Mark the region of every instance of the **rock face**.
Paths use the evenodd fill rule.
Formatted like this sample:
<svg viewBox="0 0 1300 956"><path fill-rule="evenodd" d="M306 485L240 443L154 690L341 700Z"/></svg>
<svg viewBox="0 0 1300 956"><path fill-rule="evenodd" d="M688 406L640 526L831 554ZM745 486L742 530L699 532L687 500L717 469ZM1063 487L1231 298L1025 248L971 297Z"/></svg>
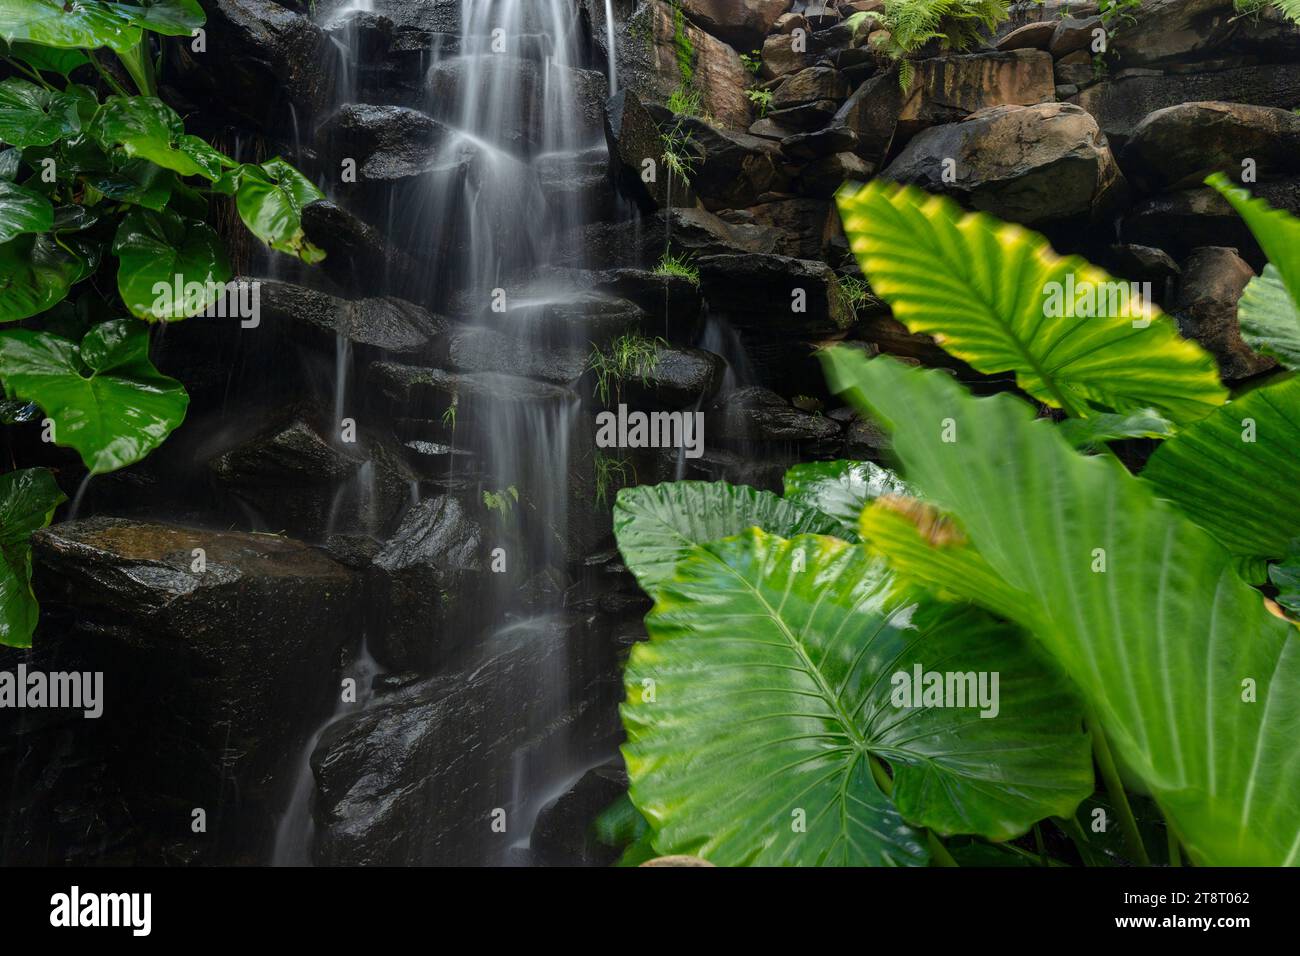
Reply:
<svg viewBox="0 0 1300 956"><path fill-rule="evenodd" d="M260 286L260 302L263 321L282 328L288 334L297 338L312 338L322 347L334 350L340 336L355 347L376 354L406 355L424 353L433 348L448 326L445 320L412 303L393 297L346 300L305 287L278 281L256 280Z"/></svg>
<svg viewBox="0 0 1300 956"><path fill-rule="evenodd" d="M1251 267L1236 254L1236 250L1222 247L1203 247L1195 250L1182 265L1183 277L1171 308L1184 335L1197 341L1211 353L1219 364L1221 377L1225 383L1238 381L1275 367L1275 360L1255 354L1242 339L1236 314L1238 301L1246 285L1255 275Z"/></svg>
<svg viewBox="0 0 1300 956"><path fill-rule="evenodd" d="M851 311L842 299L833 271L825 263L774 255L714 255L697 259L704 294L714 308L738 325L771 329L780 326L787 334L828 335L847 328L854 322Z"/></svg>
<svg viewBox="0 0 1300 956"><path fill-rule="evenodd" d="M689 88L700 95L703 110L723 127L738 130L747 129L751 121L750 103L743 93L748 85L749 74L734 49L690 22L682 11L661 0L647 0L625 24L617 54L621 82L647 100L664 104L677 89Z"/></svg>
<svg viewBox="0 0 1300 956"><path fill-rule="evenodd" d="M188 832L191 807L208 808L209 834L227 846L256 851L269 832L281 795L275 783L324 709L342 645L357 639L356 618L360 597L356 579L345 568L299 542L277 536L212 531L107 518L53 526L33 536L37 590L49 623L42 638L80 661L78 667L105 672L103 729L108 735L109 766L145 820L154 813L165 831Z"/></svg>
<svg viewBox="0 0 1300 956"><path fill-rule="evenodd" d="M1134 130L1122 155L1122 164L1132 181L1147 192L1198 186L1211 172L1221 171L1238 178L1243 171L1243 161L1248 160L1257 179L1269 179L1300 172L1300 117L1288 110L1223 102L1192 102L1151 112Z"/></svg>
<svg viewBox="0 0 1300 956"><path fill-rule="evenodd" d="M432 149L446 139L449 131L445 126L423 112L403 106L356 104L349 103L342 106L319 127L316 136L317 149L336 165L346 158L356 161L358 173L367 180L391 180L417 174L429 168Z"/></svg>
<svg viewBox="0 0 1300 956"><path fill-rule="evenodd" d="M463 635L453 633L450 626L456 612L474 607L476 594L485 593L482 529L461 501L447 494L417 503L405 514L396 532L374 558L367 575L369 597L385 625L368 643L377 660L391 670L429 672L437 660L443 659Z"/></svg>
<svg viewBox="0 0 1300 956"><path fill-rule="evenodd" d="M502 860L510 846L528 833L538 800L533 771L560 754L582 767L612 749L616 735L613 704L621 693L612 656L580 651L581 631L572 619L548 617L506 628L485 642L480 653L443 673L381 698L367 711L339 722L327 730L311 760L319 786L317 863L350 865L477 864ZM569 672L567 687L536 678L541 673L564 674ZM494 807L504 811L505 833L493 832Z"/></svg>
<svg viewBox="0 0 1300 956"><path fill-rule="evenodd" d="M572 788L542 809L531 834L530 849L544 864L562 866L609 866L617 860L620 852L600 844L591 829L592 821L627 790L629 780L620 760L593 769L584 774Z"/></svg>
<svg viewBox="0 0 1300 956"><path fill-rule="evenodd" d="M779 149L772 142L741 132L717 129L701 120L692 118L684 121L683 126L701 155L691 180L691 187L709 209L745 207L758 202L762 196L780 189L788 183L779 166Z"/></svg>
<svg viewBox="0 0 1300 956"><path fill-rule="evenodd" d="M976 111L995 106L1027 106L1055 100L1055 86L1050 55L1037 50L1016 50L1011 52L987 53L938 57L918 63L912 85L905 96L898 118L898 132L905 137L929 126L956 121Z"/></svg>
<svg viewBox="0 0 1300 956"><path fill-rule="evenodd" d="M935 127L914 138L882 175L898 181L919 184L930 190L954 194L972 207L1011 221L1037 224L1093 215L1107 208L1123 181L1107 143L1091 116L1076 106L1054 103L1028 107L998 107L976 113L961 122ZM945 182L945 161L948 157L956 161L956 182Z"/></svg>
<svg viewBox="0 0 1300 956"><path fill-rule="evenodd" d="M681 6L686 16L695 24L743 53L759 48L780 17L790 9L794 0L682 0Z"/></svg>
<svg viewBox="0 0 1300 956"><path fill-rule="evenodd" d="M205 28L208 53L193 52L188 42L170 44L168 61L176 72L176 82L187 95L204 104L220 104L240 119L264 131L278 132L293 113L304 116L317 115L329 89L330 46L323 32L308 18L270 0L212 0L203 6L207 16ZM213 61L219 58L220 68L214 68Z"/></svg>

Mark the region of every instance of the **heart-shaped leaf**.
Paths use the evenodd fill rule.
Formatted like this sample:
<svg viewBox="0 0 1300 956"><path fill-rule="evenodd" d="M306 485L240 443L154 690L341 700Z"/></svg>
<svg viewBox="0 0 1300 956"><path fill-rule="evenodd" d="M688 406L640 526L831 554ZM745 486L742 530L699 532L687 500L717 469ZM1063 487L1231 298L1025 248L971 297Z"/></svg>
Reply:
<svg viewBox="0 0 1300 956"><path fill-rule="evenodd" d="M77 133L81 126L77 98L69 94L50 91L22 79L8 78L0 82L0 141L16 147L48 146L63 138Z"/></svg>
<svg viewBox="0 0 1300 956"><path fill-rule="evenodd" d="M1192 860L1207 865L1289 865L1300 861L1300 806L1293 797L1300 787L1300 632L1268 611L1261 595L1237 576L1229 552L1110 456L1081 456L1030 405L1008 394L977 400L941 372L910 369L886 357L869 361L845 349L823 352L832 387L889 427L905 478L956 520L984 563L1023 599L1012 611L1067 672L1097 717L1120 763L1155 797ZM986 595L975 581L961 593L979 604ZM947 419L957 440L946 442L937 423Z"/></svg>
<svg viewBox="0 0 1300 956"><path fill-rule="evenodd" d="M243 165L237 173L236 205L242 220L250 231L273 249L293 255L308 263L315 263L324 259L325 253L308 241L300 222L303 207L324 198L323 194L295 168L283 160L277 158L258 166Z"/></svg>
<svg viewBox="0 0 1300 956"><path fill-rule="evenodd" d="M1265 575L1264 560L1284 557L1300 530L1300 378L1291 378L1280 383L1257 388L1189 427L1157 449L1142 472L1142 478L1153 485L1161 496L1173 501L1199 525L1212 533L1230 552L1249 560L1243 572L1250 582L1261 583Z"/></svg>
<svg viewBox="0 0 1300 956"><path fill-rule="evenodd" d="M168 105L153 97L115 97L109 98L100 112L94 128L94 135L105 148L120 146L128 156L144 159L185 176L201 175L213 182L221 176L223 168L223 156L202 139L185 133L183 121Z"/></svg>
<svg viewBox="0 0 1300 956"><path fill-rule="evenodd" d="M1213 358L1195 343L1181 337L1176 328L1132 283L1118 281L1080 258L1056 256L1045 237L980 213L966 213L950 199L878 179L857 192L841 191L839 205L851 246L873 290L890 304L895 317L914 332L931 334L943 348L985 374L1014 371L1018 385L1037 399L1081 418L1099 410L1125 412L1154 407L1177 423L1201 418L1226 399Z"/></svg>
<svg viewBox="0 0 1300 956"><path fill-rule="evenodd" d="M0 180L0 243L6 243L17 236L26 233L38 233L52 229L54 221L54 208L45 196L10 182Z"/></svg>
<svg viewBox="0 0 1300 956"><path fill-rule="evenodd" d="M92 49L107 47L119 53L126 53L139 44L142 35L140 27L107 5L96 0L0 0L0 37L9 42L22 41L55 48Z"/></svg>
<svg viewBox="0 0 1300 956"><path fill-rule="evenodd" d="M784 498L830 515L842 525L838 536L851 541L858 539L858 519L868 503L882 495L908 494L906 484L889 470L869 462L835 460L837 461L804 463L793 466L784 476Z"/></svg>
<svg viewBox="0 0 1300 956"><path fill-rule="evenodd" d="M40 610L31 587L31 552L29 540L32 532L49 524L55 510L66 498L49 471L41 467L0 473L0 644L18 647L29 647Z"/></svg>
<svg viewBox="0 0 1300 956"><path fill-rule="evenodd" d="M169 210L157 212L136 208L126 214L119 226L111 251L119 257L118 288L124 302L133 315L151 321L174 321L202 313L220 297L232 273L224 250L215 232L203 222L185 220Z"/></svg>
<svg viewBox="0 0 1300 956"><path fill-rule="evenodd" d="M627 701L622 707L631 798L654 829L654 847L660 854L694 854L723 865L917 865L928 857L917 826L1002 840L1022 834L1043 816L1069 814L1094 789L1088 739L1067 686L1035 658L1018 631L971 607L897 601L882 563L860 547L829 537L807 535L787 540L756 530L694 549L681 560L645 623L652 639L633 648L626 673Z"/></svg>
<svg viewBox="0 0 1300 956"><path fill-rule="evenodd" d="M65 297L74 283L82 278L87 268L86 262L71 255L46 235L27 234L0 245L0 322L9 322L36 315L47 310Z"/></svg>
<svg viewBox="0 0 1300 956"><path fill-rule="evenodd" d="M1274 357L1291 370L1300 369L1300 307L1282 282L1280 272L1271 264L1267 264L1261 275L1250 280L1238 303L1238 317L1242 338L1254 351Z"/></svg>
<svg viewBox="0 0 1300 956"><path fill-rule="evenodd" d="M158 372L148 357L149 340L147 327L132 319L118 319L93 327L79 344L42 331L11 330L0 333L0 377L9 396L36 402L55 424L55 444L75 448L92 474L111 472L141 460L156 448L184 419L189 398L180 383Z"/></svg>
<svg viewBox="0 0 1300 956"><path fill-rule="evenodd" d="M113 3L107 4L121 16L150 31L166 36L190 36L195 29L204 25L206 16L197 0L137 0L133 3Z"/></svg>
<svg viewBox="0 0 1300 956"><path fill-rule="evenodd" d="M613 519L615 535L622 557L642 588L653 598L660 584L671 576L677 561L699 544L731 536L755 526L787 538L803 533L838 534L841 527L836 520L820 512L769 492L722 482L679 481L652 486L636 486L622 489L617 496Z"/></svg>
<svg viewBox="0 0 1300 956"><path fill-rule="evenodd" d="M8 45L9 54L23 62L37 71L55 73L66 77L80 67L89 65L90 59L78 49L62 49L19 42Z"/></svg>

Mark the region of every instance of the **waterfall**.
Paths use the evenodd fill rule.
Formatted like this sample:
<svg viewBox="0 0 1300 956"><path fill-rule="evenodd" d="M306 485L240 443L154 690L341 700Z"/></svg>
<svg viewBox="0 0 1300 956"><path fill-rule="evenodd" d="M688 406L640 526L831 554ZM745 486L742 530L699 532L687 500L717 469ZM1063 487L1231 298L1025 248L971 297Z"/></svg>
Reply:
<svg viewBox="0 0 1300 956"><path fill-rule="evenodd" d="M605 0L605 13L606 43L608 62L609 91L611 97L618 92L618 73L615 40L615 21L613 9L613 0Z"/></svg>

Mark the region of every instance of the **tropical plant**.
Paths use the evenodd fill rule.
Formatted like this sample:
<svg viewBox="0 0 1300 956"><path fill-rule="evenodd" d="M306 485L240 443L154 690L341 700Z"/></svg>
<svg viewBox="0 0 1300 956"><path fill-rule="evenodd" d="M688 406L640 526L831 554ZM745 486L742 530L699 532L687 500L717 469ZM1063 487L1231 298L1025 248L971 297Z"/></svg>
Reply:
<svg viewBox="0 0 1300 956"><path fill-rule="evenodd" d="M660 349L667 345L666 341L660 338L651 339L636 333L626 333L618 337L603 348L594 345L589 357L587 367L595 376L594 394L607 406L612 399L620 396L623 382L632 377L646 385L658 364Z"/></svg>
<svg viewBox="0 0 1300 956"><path fill-rule="evenodd" d="M666 252L655 266L654 273L661 276L675 276L685 278L693 285L698 287L700 283L700 271L691 261L689 257L676 255Z"/></svg>
<svg viewBox="0 0 1300 956"><path fill-rule="evenodd" d="M772 90L756 88L750 88L744 92L749 101L758 108L760 118L765 117L774 97L774 93Z"/></svg>
<svg viewBox="0 0 1300 956"><path fill-rule="evenodd" d="M1078 824L1077 811L1116 819L1128 863L1188 857L1200 865L1275 865L1300 863L1300 808L1288 796L1300 780L1298 632L1280 611L1298 605L1300 518L1283 498L1300 482L1292 451L1300 434L1300 391L1287 376L1228 401L1208 357L1147 303L1061 317L1047 304L1055 284L1078 306L1114 281L1082 260L1057 257L1040 237L911 189L875 184L839 198L847 232L870 286L913 331L925 331L981 372L1013 374L1022 393L974 398L948 375L837 347L821 354L832 387L887 428L906 483L875 466L829 463L800 466L787 477L786 496L690 481L623 491L615 509L615 531L626 562L656 604L646 622L650 640L632 651L624 709L631 799L645 827L620 826L631 862L652 853L695 853L720 863L904 863L1025 859L1003 842L1052 825L1070 838L1085 865L1114 862L1113 851ZM879 684L903 657L888 653L901 642L916 659L937 653L956 671L981 665L1020 677L1002 699L1016 726L953 729L928 710L919 715L878 699ZM1273 266L1259 281L1288 292L1260 322L1260 340L1274 340L1296 305L1294 221L1216 180L1256 233ZM916 724L912 745L942 744L944 760L887 745L875 723L890 709ZM1136 437L1164 440L1140 477L1109 453L1108 441ZM1090 741L1104 793L1092 794L1092 765L1073 748ZM999 808L995 815L961 790L967 783ZM788 815L817 825L790 837ZM964 768L960 781L944 778L945 759ZM921 788L908 774L923 763L931 776ZM1036 721L1059 709L1068 717L1050 726ZM1071 782L1055 791L1034 787L1046 779ZM1021 752L1030 739L1044 765Z"/></svg>
<svg viewBox="0 0 1300 956"><path fill-rule="evenodd" d="M872 48L899 64L899 84L905 91L910 88L914 75L914 65L910 57L930 42L939 41L944 50L967 50L1009 17L1009 4L1004 0L884 0L883 9L854 13L845 21L856 37L873 30Z"/></svg>
<svg viewBox="0 0 1300 956"><path fill-rule="evenodd" d="M197 0L145 0L109 3L98 0L0 0L0 59L9 74L0 84L0 322L23 325L0 332L0 375L6 399L20 410L6 420L42 417L49 441L75 449L92 476L134 464L154 450L184 420L189 398L180 383L158 372L149 359L150 326L207 313L224 302L232 270L216 233L208 224L210 199L229 196L247 228L271 248L315 263L324 256L303 234L300 210L323 195L301 173L279 158L258 165L238 163L187 131L182 118L157 96L155 38L188 36L206 22ZM24 575L26 538L62 499L51 475L39 471L0 486L6 578L1 588L0 643L29 644L38 613Z"/></svg>

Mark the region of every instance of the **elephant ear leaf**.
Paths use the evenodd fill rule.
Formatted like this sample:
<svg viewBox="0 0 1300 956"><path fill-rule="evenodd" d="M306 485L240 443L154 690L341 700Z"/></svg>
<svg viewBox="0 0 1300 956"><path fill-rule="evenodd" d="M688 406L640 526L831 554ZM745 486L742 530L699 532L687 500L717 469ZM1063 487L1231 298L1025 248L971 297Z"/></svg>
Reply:
<svg viewBox="0 0 1300 956"><path fill-rule="evenodd" d="M223 296L231 271L224 247L214 231L204 223L185 219L169 209L158 212L136 207L124 216L115 235L112 251L119 257L118 287L124 303L133 315L151 321L174 321L202 313ZM172 294L158 296L159 287ZM179 283L181 295L172 293Z"/></svg>
<svg viewBox="0 0 1300 956"><path fill-rule="evenodd" d="M29 647L40 610L31 588L31 552L29 539L32 532L48 525L57 506L67 499L47 469L35 468L7 472L0 476L0 645Z"/></svg>
<svg viewBox="0 0 1300 956"><path fill-rule="evenodd" d="M784 494L787 499L825 513L840 522L842 527L839 536L851 541L857 538L859 516L869 503L882 495L908 493L905 483L890 471L870 462L838 460L796 464L784 475Z"/></svg>
<svg viewBox="0 0 1300 956"><path fill-rule="evenodd" d="M307 205L324 198L323 193L294 167L277 157L259 166L245 165L231 175L230 180L235 189L236 206L242 220L250 231L274 250L293 255L310 264L322 261L326 253L307 240L301 221L302 211Z"/></svg>
<svg viewBox="0 0 1300 956"><path fill-rule="evenodd" d="M80 128L80 119L77 109L77 99L73 95L45 89L25 80L11 77L0 82L0 141L16 148L48 146L66 136L74 135Z"/></svg>
<svg viewBox="0 0 1300 956"><path fill-rule="evenodd" d="M140 26L128 16L124 16L111 4L90 0L0 0L0 37L10 43L18 41L62 49L95 49L107 47L120 54L127 54L139 45L142 35Z"/></svg>
<svg viewBox="0 0 1300 956"><path fill-rule="evenodd" d="M55 444L75 448L92 474L107 473L146 458L183 421L189 400L182 384L158 372L148 358L148 328L132 319L119 319L93 326L79 344L46 332L12 330L0 333L0 377L9 396L38 404L54 424Z"/></svg>
<svg viewBox="0 0 1300 956"><path fill-rule="evenodd" d="M624 560L642 588L653 597L659 585L671 575L678 560L700 545L737 534L754 526L788 538L801 533L841 534L841 523L821 512L766 491L720 482L683 481L621 489L618 495L613 516L615 537Z"/></svg>
<svg viewBox="0 0 1300 956"><path fill-rule="evenodd" d="M966 214L950 199L878 179L857 191L841 190L838 201L849 242L873 290L890 304L895 317L914 332L930 334L945 349L985 374L1014 372L1018 386L1039 400L1082 418L1099 408L1121 413L1152 407L1177 423L1200 419L1226 399L1212 357L1194 343L1182 338L1169 320L1129 283L1117 281L1082 259L1055 255L1044 236L980 213Z"/></svg>
<svg viewBox="0 0 1300 956"><path fill-rule="evenodd" d="M888 359L865 360L844 350L832 350L823 356L833 387L888 426L906 479L957 522L980 559L1023 600L1018 617L1080 689L1124 766L1155 798L1193 860L1207 865L1286 865L1300 861L1300 757L1295 730L1300 721L1300 633L1267 609L1263 597L1236 574L1233 557L1210 536L1110 456L1081 456L1026 403L1007 393L977 400L942 373L914 370ZM950 418L959 440L946 443L932 423Z"/></svg>
<svg viewBox="0 0 1300 956"><path fill-rule="evenodd" d="M1215 536L1230 552L1248 560L1243 574L1255 584L1264 580L1264 560L1284 557L1300 533L1300 429L1300 378L1291 378L1278 384L1257 388L1187 428L1157 449L1141 474L1163 497L1173 501L1192 519Z"/></svg>
<svg viewBox="0 0 1300 956"><path fill-rule="evenodd" d="M622 709L631 797L654 831L653 846L659 854L694 854L721 865L920 865L928 856L919 827L1002 840L1019 836L1045 815L1069 815L1093 789L1088 737L1082 732L1082 713L1062 681L1028 652L1020 631L972 607L894 599L890 575L861 547L831 537L807 535L788 540L751 528L740 536L698 547L681 560L646 621L651 641L633 647L626 674L628 698ZM920 698L920 676L935 671L967 677L963 696L935 707Z"/></svg>

